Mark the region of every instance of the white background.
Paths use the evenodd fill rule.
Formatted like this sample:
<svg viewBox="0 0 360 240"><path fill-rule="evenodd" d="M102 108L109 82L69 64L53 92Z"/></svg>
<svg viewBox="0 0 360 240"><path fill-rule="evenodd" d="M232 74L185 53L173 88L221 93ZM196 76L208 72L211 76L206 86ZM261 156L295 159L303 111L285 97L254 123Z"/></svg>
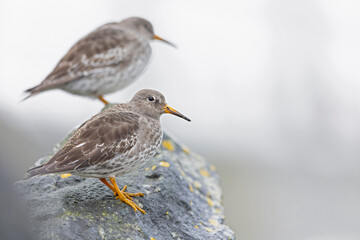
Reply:
<svg viewBox="0 0 360 240"><path fill-rule="evenodd" d="M0 103L1 157L6 167L13 170L15 178L21 178L22 174L39 157L44 155L74 127L98 112L103 107L101 102L68 94L59 90L46 92L20 103L23 91L39 83L52 69L75 41L103 23L120 20L130 16L142 16L153 23L156 34L177 44L180 48L174 49L158 42L153 42L153 58L147 70L132 86L106 97L112 102L126 102L138 89L149 88L160 90L166 97L169 104L192 119L192 123L170 116L162 116L163 127L179 140L218 166L224 191L227 222L236 232L238 239L304 239L309 240L360 239L360 102L360 60L360 3L356 1L315 0L191 1L109 1L55 1L35 0L29 1L0 1Z"/></svg>

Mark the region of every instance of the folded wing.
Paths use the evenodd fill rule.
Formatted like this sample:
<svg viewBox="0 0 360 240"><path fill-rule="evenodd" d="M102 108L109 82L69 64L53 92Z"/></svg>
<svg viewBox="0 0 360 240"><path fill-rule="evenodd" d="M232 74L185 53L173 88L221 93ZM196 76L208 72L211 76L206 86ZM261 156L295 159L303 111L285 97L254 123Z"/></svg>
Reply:
<svg viewBox="0 0 360 240"><path fill-rule="evenodd" d="M105 114L101 113L95 116L80 127L68 141L45 165L28 170L28 178L40 174L70 172L74 170L86 168L94 165L101 164L111 159L117 154L124 154L125 157L137 142L137 133L139 129L138 119L139 115L129 112L109 112Z"/></svg>
<svg viewBox="0 0 360 240"><path fill-rule="evenodd" d="M137 48L141 45L134 37L120 29L112 27L114 25L110 23L103 26L95 30L77 42L60 61L51 73L39 85L25 91L34 94L46 90L54 88L71 81L86 77L96 72L100 69L117 65L120 69L125 68L131 63L131 54L132 50Z"/></svg>

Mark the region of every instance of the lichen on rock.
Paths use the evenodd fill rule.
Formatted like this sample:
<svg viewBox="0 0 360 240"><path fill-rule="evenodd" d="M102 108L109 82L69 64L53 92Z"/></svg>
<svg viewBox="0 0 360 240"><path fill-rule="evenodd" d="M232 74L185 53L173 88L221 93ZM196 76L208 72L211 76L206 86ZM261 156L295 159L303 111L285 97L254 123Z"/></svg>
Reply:
<svg viewBox="0 0 360 240"><path fill-rule="evenodd" d="M234 232L224 224L224 212L221 200L222 194L219 184L219 179L214 167L208 164L202 157L177 143L168 135L164 133L164 143L156 156L151 159L145 166L134 172L116 179L119 186L128 185L128 192L143 192L146 196L133 198L135 202L148 213L144 215L134 211L131 207L114 198L113 192L109 189L96 178L85 178L73 175L62 179L59 174L51 174L35 177L17 182L15 186L25 200L31 212L33 231L39 239L154 239L158 240L167 239L234 239ZM48 161L50 156L37 160L36 166Z"/></svg>

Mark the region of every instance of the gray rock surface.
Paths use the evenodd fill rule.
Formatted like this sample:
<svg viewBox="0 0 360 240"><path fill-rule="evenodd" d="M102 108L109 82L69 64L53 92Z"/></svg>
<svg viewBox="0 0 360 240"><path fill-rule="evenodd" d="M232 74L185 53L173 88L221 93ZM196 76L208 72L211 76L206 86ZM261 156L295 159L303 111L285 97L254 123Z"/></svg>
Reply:
<svg viewBox="0 0 360 240"><path fill-rule="evenodd" d="M158 154L143 167L137 171L125 176L116 178L119 186L128 185L128 192L143 192L146 196L134 198L136 203L146 211L145 215L139 212L135 213L131 207L114 198L113 192L96 178L85 178L74 176L63 178L58 174L51 174L43 176L38 176L15 183L16 188L26 202L30 211L33 233L40 239L154 239L158 240L167 239L234 239L234 233L224 223L224 212L221 200L221 190L219 184L219 179L214 166L208 164L202 157L179 145L165 133L163 145ZM36 166L48 160L50 156L37 160Z"/></svg>

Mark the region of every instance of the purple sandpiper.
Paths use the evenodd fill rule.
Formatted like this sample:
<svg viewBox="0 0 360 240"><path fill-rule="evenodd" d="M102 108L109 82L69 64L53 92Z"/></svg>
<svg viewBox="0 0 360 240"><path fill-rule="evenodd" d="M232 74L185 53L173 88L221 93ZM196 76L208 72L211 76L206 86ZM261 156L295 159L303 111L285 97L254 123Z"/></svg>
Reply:
<svg viewBox="0 0 360 240"><path fill-rule="evenodd" d="M170 45L176 46L154 34L153 26L150 22L142 18L136 17L131 17L119 22L114 22L103 25L91 32L74 44L49 75L38 85L25 91L29 95L24 98L24 100L38 93L52 89L61 89L73 94L91 97L100 99L103 103L109 104L102 96L124 88L134 81L143 72L147 65L151 56L151 50L150 41L155 39L160 40Z"/></svg>
<svg viewBox="0 0 360 240"><path fill-rule="evenodd" d="M125 192L126 185L121 191L115 182L115 177L129 173L144 165L151 157L155 155L161 144L163 135L159 119L163 113L169 113L190 121L187 117L167 105L164 97L159 91L144 89L136 93L129 103L115 105L106 109L100 113L94 116L79 127L72 136L56 154L46 164L30 169L26 178L51 173L69 173L85 177L93 177L98 178L115 193L120 200L128 204L136 211L138 210L144 213L146 212L132 201L132 197L145 195L141 193L131 193ZM110 183L105 179L110 178Z"/></svg>

